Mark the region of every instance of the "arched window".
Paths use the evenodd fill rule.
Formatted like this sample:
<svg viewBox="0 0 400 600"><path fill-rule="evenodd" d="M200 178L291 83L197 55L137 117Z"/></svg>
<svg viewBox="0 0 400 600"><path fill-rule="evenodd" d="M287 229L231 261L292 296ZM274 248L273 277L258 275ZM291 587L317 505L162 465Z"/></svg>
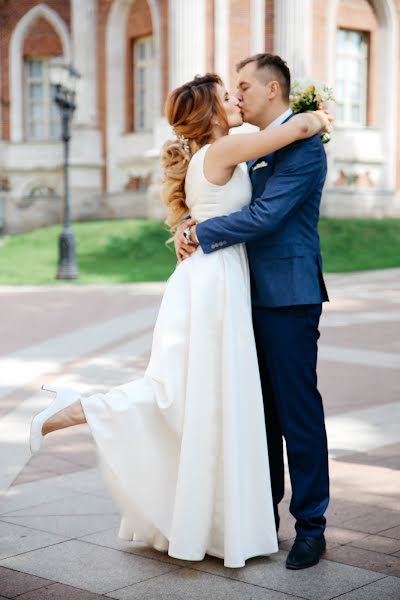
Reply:
<svg viewBox="0 0 400 600"><path fill-rule="evenodd" d="M376 40L376 34L378 26L376 15L368 0L340 0L337 17L335 91L336 105L336 119L338 124L365 126L373 124L375 108L373 96L371 92L376 71L374 63Z"/></svg>
<svg viewBox="0 0 400 600"><path fill-rule="evenodd" d="M136 39L133 46L134 82L134 131L148 131L152 129L154 118L154 62L154 42L153 35Z"/></svg>
<svg viewBox="0 0 400 600"><path fill-rule="evenodd" d="M368 73L368 60L369 38L367 32L342 29L339 29L337 35L336 84L335 88L336 106L336 118L338 123L366 126L367 122Z"/></svg>
<svg viewBox="0 0 400 600"><path fill-rule="evenodd" d="M26 139L49 139L56 135L56 125L54 109L50 108L51 89L49 83L46 62L55 56L62 55L66 62L71 61L71 51L69 33L66 25L58 13L42 2L27 11L17 24L11 35L9 50L10 93L12 100L10 108L10 137L13 142L20 142Z"/></svg>
<svg viewBox="0 0 400 600"><path fill-rule="evenodd" d="M50 84L49 77L49 57L37 58L27 58L24 62L24 74L25 88L24 92L25 106L25 138L28 140L46 140L59 139L61 134L60 115L54 100L55 87Z"/></svg>
<svg viewBox="0 0 400 600"><path fill-rule="evenodd" d="M50 84L49 71L49 62L53 57L62 55L62 48L61 41L57 33L47 19L39 17L32 24L25 35L23 52L24 58L24 70L25 140L43 140L60 139L60 118L54 100L55 87Z"/></svg>
<svg viewBox="0 0 400 600"><path fill-rule="evenodd" d="M154 39L151 13L147 0L134 0L127 15L126 32L126 59L127 63L126 80L126 131L142 132L151 130L153 126L155 89L154 83L155 61Z"/></svg>

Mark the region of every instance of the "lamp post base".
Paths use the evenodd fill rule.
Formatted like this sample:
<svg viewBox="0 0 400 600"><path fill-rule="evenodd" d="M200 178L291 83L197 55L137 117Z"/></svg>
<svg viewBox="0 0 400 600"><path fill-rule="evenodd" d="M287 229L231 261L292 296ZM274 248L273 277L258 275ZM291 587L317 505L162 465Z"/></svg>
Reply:
<svg viewBox="0 0 400 600"><path fill-rule="evenodd" d="M59 238L59 260L58 271L56 277L58 279L75 279L79 278L79 273L76 262L75 249L75 236L71 229L64 229Z"/></svg>

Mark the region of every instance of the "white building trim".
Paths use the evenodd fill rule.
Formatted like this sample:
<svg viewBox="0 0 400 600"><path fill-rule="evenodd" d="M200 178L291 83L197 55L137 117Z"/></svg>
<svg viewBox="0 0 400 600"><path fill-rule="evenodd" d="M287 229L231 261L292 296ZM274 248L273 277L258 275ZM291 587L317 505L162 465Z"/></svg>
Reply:
<svg viewBox="0 0 400 600"><path fill-rule="evenodd" d="M119 138L125 133L126 73L126 40L125 31L128 14L131 7L135 0L115 0L110 11L106 32L106 116L107 138L107 167L108 191L114 192L121 189L121 174L118 174L118 168L117 159ZM158 119L161 113L161 21L158 0L147 0L151 13L155 50L154 92L155 96L154 109L154 120Z"/></svg>
<svg viewBox="0 0 400 600"><path fill-rule="evenodd" d="M377 68L378 72L377 95L381 89L385 91L379 102L379 116L378 120L382 125L382 146L385 150L385 159L383 181L385 191L394 191L396 184L396 159L398 123L398 81L399 59L399 43L398 16L394 0L370 0L378 19L378 38L377 49L378 55ZM337 13L340 0L329 0L329 5L326 17L327 28L326 35L328 46L326 70L329 85L334 86L335 80L336 37L337 25Z"/></svg>
<svg viewBox="0 0 400 600"><path fill-rule="evenodd" d="M196 74L204 74L206 70L206 7L205 0L168 0L168 7L169 62L169 89L171 90L193 79Z"/></svg>
<svg viewBox="0 0 400 600"><path fill-rule="evenodd" d="M45 18L54 28L60 38L63 49L63 57L66 62L70 62L71 58L71 47L70 38L67 26L61 17L53 10L45 4L39 4L27 12L20 20L17 24L11 36L9 50L9 64L10 73L9 77L10 93L12 100L10 110L10 138L12 142L20 142L24 140L23 123L23 46L26 33L35 20L41 17Z"/></svg>
<svg viewBox="0 0 400 600"><path fill-rule="evenodd" d="M97 128L98 124L98 76L97 31L97 4L96 0L71 0L71 21L73 56L73 62L74 66L82 76L78 83L77 98L77 108L74 117L75 126L81 125L85 127Z"/></svg>
<svg viewBox="0 0 400 600"><path fill-rule="evenodd" d="M226 87L231 87L229 80L229 30L230 8L230 4L229 0L215 0L214 21L214 35L215 57L214 61L216 73L221 77Z"/></svg>
<svg viewBox="0 0 400 600"><path fill-rule="evenodd" d="M251 0L250 15L250 54L262 53L265 52L265 17L266 19L265 10L265 0Z"/></svg>
<svg viewBox="0 0 400 600"><path fill-rule="evenodd" d="M304 78L311 77L312 71L313 34L313 4L312 0L282 0L275 3L274 18L275 46L275 53L288 63L291 73L293 79Z"/></svg>

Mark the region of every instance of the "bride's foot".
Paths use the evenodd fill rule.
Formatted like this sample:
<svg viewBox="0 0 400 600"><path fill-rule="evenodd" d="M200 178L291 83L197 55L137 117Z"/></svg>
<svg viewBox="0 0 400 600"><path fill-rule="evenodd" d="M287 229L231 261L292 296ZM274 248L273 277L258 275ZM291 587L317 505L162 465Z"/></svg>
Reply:
<svg viewBox="0 0 400 600"><path fill-rule="evenodd" d="M39 413L32 419L30 439L30 446L33 454L38 452L43 442L43 438L46 434L59 429L87 422L81 405L79 393L72 389L66 388L48 387L42 386L43 390L54 392L57 395L47 408Z"/></svg>
<svg viewBox="0 0 400 600"><path fill-rule="evenodd" d="M41 432L43 436L60 429L85 423L86 419L82 407L80 400L76 400L74 403L66 408L59 411L47 419L43 424Z"/></svg>

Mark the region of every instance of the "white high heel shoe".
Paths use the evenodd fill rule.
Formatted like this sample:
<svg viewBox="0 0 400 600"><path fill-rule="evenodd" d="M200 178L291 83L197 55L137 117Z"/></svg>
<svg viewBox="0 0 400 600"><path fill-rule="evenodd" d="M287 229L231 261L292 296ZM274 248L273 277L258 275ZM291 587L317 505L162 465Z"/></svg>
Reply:
<svg viewBox="0 0 400 600"><path fill-rule="evenodd" d="M45 410L42 411L33 417L31 424L30 437L30 447L32 454L37 453L41 448L43 441L42 427L46 420L55 414L73 403L80 398L79 392L71 388L64 388L55 386L49 387L43 385L42 390L52 392L56 394L54 399Z"/></svg>

